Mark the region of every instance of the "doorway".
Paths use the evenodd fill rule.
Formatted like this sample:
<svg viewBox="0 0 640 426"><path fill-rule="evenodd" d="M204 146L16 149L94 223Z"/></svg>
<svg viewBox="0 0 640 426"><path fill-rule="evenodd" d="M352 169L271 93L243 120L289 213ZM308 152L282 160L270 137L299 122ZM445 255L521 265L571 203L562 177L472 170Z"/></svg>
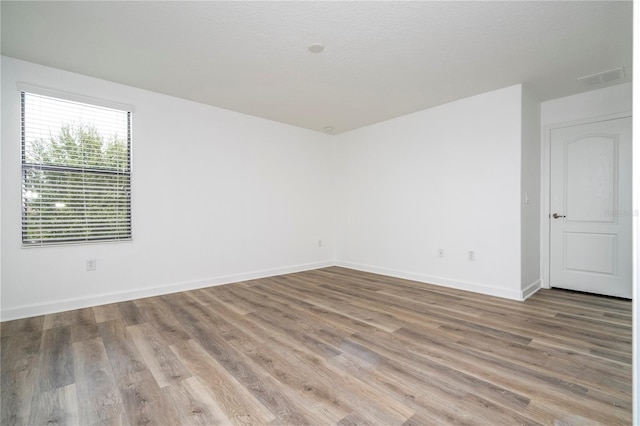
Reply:
<svg viewBox="0 0 640 426"><path fill-rule="evenodd" d="M632 215L631 184L632 180L631 161L631 117L625 117L551 129L550 134L549 183L549 259L548 266L549 286L625 298L632 298Z"/></svg>

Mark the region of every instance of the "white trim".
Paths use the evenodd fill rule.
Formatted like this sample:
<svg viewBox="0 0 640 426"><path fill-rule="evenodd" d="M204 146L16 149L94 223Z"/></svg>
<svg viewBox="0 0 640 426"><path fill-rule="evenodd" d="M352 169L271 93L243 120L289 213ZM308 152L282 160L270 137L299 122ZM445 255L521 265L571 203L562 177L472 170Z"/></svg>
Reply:
<svg viewBox="0 0 640 426"><path fill-rule="evenodd" d="M640 367L639 363L640 357L640 317L639 301L640 291L639 273L640 251L638 245L640 241L640 224L638 216L633 216L633 240L632 247L633 255L632 266L633 270L632 321L632 424L638 425L640 421ZM639 129L639 119L635 116L632 120L632 201L634 210L640 208L640 148L635 143L633 129ZM640 47L640 9L634 3L633 12L633 64L638 70ZM632 88L632 107L635 111L639 111L640 103L640 89L636 83Z"/></svg>
<svg viewBox="0 0 640 426"><path fill-rule="evenodd" d="M540 279L538 279L524 288L521 292L521 298L520 300L524 301L530 297L542 288L541 285L542 283Z"/></svg>
<svg viewBox="0 0 640 426"><path fill-rule="evenodd" d="M7 309L2 309L1 320L6 321L66 311L143 298L164 295L179 292L262 278L334 266L334 261L319 262L304 264L223 276L200 280L176 283L153 287L113 293L106 293L98 295L56 301L48 303L29 305L25 305Z"/></svg>
<svg viewBox="0 0 640 426"><path fill-rule="evenodd" d="M44 87L22 82L16 82L17 89L22 92L26 92L49 97L64 99L70 101L94 105L133 113L136 108L132 105L117 102L78 94Z"/></svg>
<svg viewBox="0 0 640 426"><path fill-rule="evenodd" d="M338 261L324 261L229 275L200 280L168 284L155 287L69 299L40 304L26 305L5 309L0 312L1 321L6 321L91 307L149 297L157 296L239 282L335 266L430 284L518 301L524 301L541 288L541 281L537 280L521 291L515 291L479 283L461 281L380 267L350 262Z"/></svg>
<svg viewBox="0 0 640 426"><path fill-rule="evenodd" d="M541 288L551 288L550 283L550 240L549 235L550 229L549 225L550 205L550 135L551 131L556 129L581 125L630 117L632 116L631 110L626 112L618 113L565 122L555 123L545 125L542 129L541 178L541 188L540 243L541 275Z"/></svg>
<svg viewBox="0 0 640 426"><path fill-rule="evenodd" d="M454 280L441 277L430 276L411 272L397 270L350 262L337 261L336 266L398 278L411 280L439 286L479 293L487 295L500 297L513 300L522 301L522 296L520 291L515 291L479 283Z"/></svg>

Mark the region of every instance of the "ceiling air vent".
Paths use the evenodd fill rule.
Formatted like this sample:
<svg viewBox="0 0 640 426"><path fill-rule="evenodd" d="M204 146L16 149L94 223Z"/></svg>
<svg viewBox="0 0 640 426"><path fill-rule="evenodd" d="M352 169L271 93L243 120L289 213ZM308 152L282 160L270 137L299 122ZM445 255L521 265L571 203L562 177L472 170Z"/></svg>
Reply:
<svg viewBox="0 0 640 426"><path fill-rule="evenodd" d="M585 88L624 79L624 69L625 68L621 67L616 69L606 71L581 77L577 79L580 85Z"/></svg>

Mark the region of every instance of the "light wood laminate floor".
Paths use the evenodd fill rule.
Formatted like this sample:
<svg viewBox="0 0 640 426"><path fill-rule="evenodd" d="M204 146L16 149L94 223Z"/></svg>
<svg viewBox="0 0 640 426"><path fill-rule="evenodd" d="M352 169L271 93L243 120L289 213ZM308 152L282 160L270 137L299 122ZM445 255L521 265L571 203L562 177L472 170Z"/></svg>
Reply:
<svg viewBox="0 0 640 426"><path fill-rule="evenodd" d="M558 290L542 290L525 302L517 302L335 267L2 323L1 425L140 425L223 424L256 425L348 425L543 424L547 425L631 424L631 302Z"/></svg>

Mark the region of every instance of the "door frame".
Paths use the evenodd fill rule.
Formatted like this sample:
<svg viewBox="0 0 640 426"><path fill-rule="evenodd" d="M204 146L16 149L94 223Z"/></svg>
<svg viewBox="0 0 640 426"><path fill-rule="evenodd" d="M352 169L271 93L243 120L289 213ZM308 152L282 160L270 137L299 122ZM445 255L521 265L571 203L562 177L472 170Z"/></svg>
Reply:
<svg viewBox="0 0 640 426"><path fill-rule="evenodd" d="M611 114L566 122L554 123L543 126L542 130L541 157L541 195L540 230L540 246L541 288L551 289L550 280L550 223L549 218L551 213L550 209L551 181L550 183L551 131L556 129L613 120L623 118L632 117L632 111L626 111L619 113Z"/></svg>

